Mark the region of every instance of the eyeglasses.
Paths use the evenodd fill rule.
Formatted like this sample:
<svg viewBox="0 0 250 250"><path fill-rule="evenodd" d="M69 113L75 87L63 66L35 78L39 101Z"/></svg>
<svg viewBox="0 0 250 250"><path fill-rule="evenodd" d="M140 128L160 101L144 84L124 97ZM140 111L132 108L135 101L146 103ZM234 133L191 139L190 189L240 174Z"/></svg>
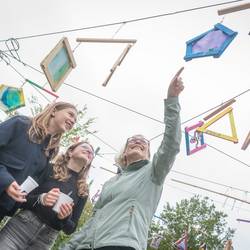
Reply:
<svg viewBox="0 0 250 250"><path fill-rule="evenodd" d="M149 145L150 144L149 140L145 139L147 138L141 137L131 137L127 139L127 144L130 143L134 143L138 142L142 144L143 145Z"/></svg>

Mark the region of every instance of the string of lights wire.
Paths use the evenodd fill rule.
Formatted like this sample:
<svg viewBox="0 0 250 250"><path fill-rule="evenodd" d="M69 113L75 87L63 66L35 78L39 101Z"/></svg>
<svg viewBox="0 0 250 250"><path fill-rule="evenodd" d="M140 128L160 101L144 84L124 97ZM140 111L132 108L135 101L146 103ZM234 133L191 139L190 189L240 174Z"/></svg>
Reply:
<svg viewBox="0 0 250 250"><path fill-rule="evenodd" d="M17 40L35 38L39 37L56 35L65 33L69 33L79 31L106 27L111 26L136 22L143 21L151 19L159 18L163 17L168 16L185 13L185 12L189 12L196 11L209 8L235 3L245 1L243 0L236 0L234 1L230 1L219 3L208 5L197 7L182 10L170 12L167 13L150 16L139 18L127 20L116 22L91 26L79 28L65 30L52 32L25 36L20 37L16 37ZM8 40L9 39L2 39L4 40L0 40L0 42L4 42Z"/></svg>

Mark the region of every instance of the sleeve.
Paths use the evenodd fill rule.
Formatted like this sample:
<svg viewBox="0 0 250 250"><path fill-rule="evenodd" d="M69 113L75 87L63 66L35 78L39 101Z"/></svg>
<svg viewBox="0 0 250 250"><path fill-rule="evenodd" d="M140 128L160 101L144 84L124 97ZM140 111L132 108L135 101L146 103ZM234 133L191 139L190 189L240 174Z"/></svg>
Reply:
<svg viewBox="0 0 250 250"><path fill-rule="evenodd" d="M38 187L32 191L32 192L27 195L26 199L27 201L21 204L21 208L26 209L31 209L31 208L36 206L36 205L40 204L40 195L41 193L39 191L39 187Z"/></svg>
<svg viewBox="0 0 250 250"><path fill-rule="evenodd" d="M82 199L81 197L76 205L73 209L72 215L67 218L61 222L63 223L62 229L64 233L68 234L68 235L73 233L76 229L79 220L83 210L87 201L88 196L87 196L83 198Z"/></svg>
<svg viewBox="0 0 250 250"><path fill-rule="evenodd" d="M152 172L151 177L153 182L160 185L164 182L166 176L170 170L175 160L176 155L179 153L180 149L181 136L180 115L179 116L180 110L180 106L178 101L178 97L169 97L168 99L164 100L165 104L165 110L164 117L165 129L162 142L156 153L154 154L152 164Z"/></svg>
<svg viewBox="0 0 250 250"><path fill-rule="evenodd" d="M12 139L15 135L15 131L18 125L19 119L18 117L13 117L1 123L0 124L0 150L4 148ZM9 173L7 167L5 166L6 165L0 164L0 194L14 181L15 181L14 177Z"/></svg>
<svg viewBox="0 0 250 250"><path fill-rule="evenodd" d="M48 167L43 171L42 176L40 179L34 178L39 184L40 185L27 195L26 200L28 200L24 203L22 203L22 208L26 209L30 209L41 204L40 195L45 192L40 189L45 187L42 186L47 184L45 183L49 180L53 173L52 165L48 163Z"/></svg>

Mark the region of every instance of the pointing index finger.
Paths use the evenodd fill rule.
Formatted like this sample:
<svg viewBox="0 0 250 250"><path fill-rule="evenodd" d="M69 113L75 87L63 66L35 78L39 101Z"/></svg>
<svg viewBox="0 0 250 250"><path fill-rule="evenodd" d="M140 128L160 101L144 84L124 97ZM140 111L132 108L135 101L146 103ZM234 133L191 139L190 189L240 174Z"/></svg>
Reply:
<svg viewBox="0 0 250 250"><path fill-rule="evenodd" d="M184 69L184 67L181 67L178 71L174 77L174 79L177 79L180 75Z"/></svg>

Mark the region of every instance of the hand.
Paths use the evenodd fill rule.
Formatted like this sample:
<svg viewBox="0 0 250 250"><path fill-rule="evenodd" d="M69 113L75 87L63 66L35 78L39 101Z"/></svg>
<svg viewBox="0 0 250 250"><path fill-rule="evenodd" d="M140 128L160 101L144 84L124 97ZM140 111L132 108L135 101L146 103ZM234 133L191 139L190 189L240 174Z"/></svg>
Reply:
<svg viewBox="0 0 250 250"><path fill-rule="evenodd" d="M58 188L54 188L52 189L47 193L43 196L43 200L42 201L45 206L53 206L56 202L60 194L60 189Z"/></svg>
<svg viewBox="0 0 250 250"><path fill-rule="evenodd" d="M5 189L7 190L5 190L8 195L13 199L18 202L22 202L20 203L26 202L25 196L27 195L26 193L22 192L21 193L21 188L17 182L15 181L14 181Z"/></svg>
<svg viewBox="0 0 250 250"><path fill-rule="evenodd" d="M60 208L59 213L57 215L58 218L62 220L63 219L64 219L69 216L72 212L73 208L73 203L69 204L71 203L65 203L61 205Z"/></svg>
<svg viewBox="0 0 250 250"><path fill-rule="evenodd" d="M174 77L171 81L168 89L168 97L170 97L179 96L179 95L182 91L184 88L183 81L182 83L182 79L183 78L179 77L184 68L183 66L182 68L180 68Z"/></svg>

